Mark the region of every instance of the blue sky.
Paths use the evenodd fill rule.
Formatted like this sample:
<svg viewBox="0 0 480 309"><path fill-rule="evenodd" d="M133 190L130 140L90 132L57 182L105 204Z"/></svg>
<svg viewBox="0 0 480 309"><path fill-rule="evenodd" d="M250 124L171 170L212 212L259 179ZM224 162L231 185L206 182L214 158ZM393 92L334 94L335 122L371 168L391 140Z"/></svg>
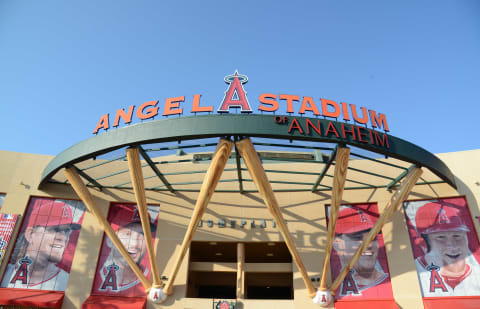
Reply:
<svg viewBox="0 0 480 309"><path fill-rule="evenodd" d="M218 106L226 89L223 78L237 70L250 78L245 90L254 110L258 105L258 95L265 92L291 94L323 98L355 104L386 114L391 134L417 144L435 153L475 149L480 147L477 124L480 107L480 1L300 1L295 4L291 1L40 1L0 0L0 103L2 114L1 128L2 150L55 155L77 142L90 137L101 115L152 100L163 102L168 97L186 96L189 105L194 94L202 94L202 104Z"/></svg>

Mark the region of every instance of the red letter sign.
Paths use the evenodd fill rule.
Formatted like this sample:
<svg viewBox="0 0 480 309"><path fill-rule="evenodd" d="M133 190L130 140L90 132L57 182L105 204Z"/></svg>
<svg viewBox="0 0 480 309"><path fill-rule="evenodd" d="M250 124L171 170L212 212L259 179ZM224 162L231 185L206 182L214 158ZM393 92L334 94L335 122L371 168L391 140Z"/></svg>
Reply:
<svg viewBox="0 0 480 309"><path fill-rule="evenodd" d="M227 84L231 84L230 85L226 92L222 103L217 112L222 113L228 113L230 107L240 107L242 113L251 113L252 111L246 96L246 93L243 88L242 84L246 84L248 80L247 76L241 75L238 74L238 70L232 75L226 76L224 80Z"/></svg>

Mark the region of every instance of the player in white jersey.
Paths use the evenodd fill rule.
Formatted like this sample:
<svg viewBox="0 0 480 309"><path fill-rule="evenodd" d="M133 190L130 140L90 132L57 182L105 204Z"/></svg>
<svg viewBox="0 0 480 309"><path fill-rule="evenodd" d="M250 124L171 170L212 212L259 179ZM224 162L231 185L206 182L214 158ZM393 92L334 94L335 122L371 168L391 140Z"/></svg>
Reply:
<svg viewBox="0 0 480 309"><path fill-rule="evenodd" d="M72 212L71 207L63 203L55 202L51 203L40 203L34 204L25 230L18 240L0 287L38 289L64 291L66 287L69 274L64 270L56 265L62 260L64 252L69 241L70 234L72 230L76 230L81 228L80 224L72 223Z"/></svg>
<svg viewBox="0 0 480 309"><path fill-rule="evenodd" d="M467 234L469 230L460 216L457 209L448 205L435 202L431 202L424 205L418 209L415 216L415 220L417 232L421 235L426 244L427 252L424 256L417 258L415 262L424 297L443 296L465 296L480 295L480 267L470 251L468 247L468 238Z"/></svg>
<svg viewBox="0 0 480 309"><path fill-rule="evenodd" d="M93 293L104 295L113 295L130 296L141 295L145 293L143 286L138 278L126 261L108 237L105 237L102 247L101 256L97 270L93 289ZM149 275L149 264L148 259L144 259L147 252L147 246L145 237L137 207L133 205L113 205L114 217L110 219L116 231L115 232L122 244L129 254L132 259L142 271L146 277ZM152 210L154 217L153 221L149 211L148 216L152 235L154 238L156 227L156 219L158 211ZM108 251L108 255L103 255Z"/></svg>
<svg viewBox="0 0 480 309"><path fill-rule="evenodd" d="M136 275L123 257L113 244L110 239L107 238L107 245L112 249L108 257L99 273L102 279L102 283L99 289L102 290L108 290L114 292L118 292L127 290L139 284L140 282ZM133 221L118 229L116 233L123 245L125 247L135 263L139 266L147 251L146 242L142 227L141 222L137 221ZM148 267L144 271L144 275L148 276ZM154 231L154 225L150 229Z"/></svg>
<svg viewBox="0 0 480 309"><path fill-rule="evenodd" d="M337 297L352 295L355 296L368 296L375 295L381 289L391 289L389 284L381 284L389 280L389 274L383 270L378 260L379 250L379 245L376 237L369 245L365 251L347 275L341 285ZM333 245L334 252L339 257L342 269L348 264L358 248L373 227L377 219L374 215L364 209L348 206L342 206L339 211L336 226L336 233ZM375 287L375 290L369 288Z"/></svg>

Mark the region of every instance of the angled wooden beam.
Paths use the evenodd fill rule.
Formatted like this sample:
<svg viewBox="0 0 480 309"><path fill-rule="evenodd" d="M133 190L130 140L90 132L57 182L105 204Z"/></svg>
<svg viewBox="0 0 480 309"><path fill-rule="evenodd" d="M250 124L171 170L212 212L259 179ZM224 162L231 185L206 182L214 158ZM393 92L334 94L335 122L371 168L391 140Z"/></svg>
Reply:
<svg viewBox="0 0 480 309"><path fill-rule="evenodd" d="M276 224L280 231L291 254L293 259L297 266L307 288L309 294L312 298L316 295L316 290L307 274L305 267L283 217L271 186L258 156L250 139L248 138L236 142L236 146L242 157L252 178L256 185Z"/></svg>
<svg viewBox="0 0 480 309"><path fill-rule="evenodd" d="M323 266L321 280L319 288L322 292L327 290L327 276L329 267L332 248L335 235L335 230L339 209L342 199L344 187L347 175L348 166L350 151L350 149L346 147L341 147L337 149L335 161L336 160L333 183L330 211L329 216L329 221L327 237L327 242L325 248L325 253Z"/></svg>
<svg viewBox="0 0 480 309"><path fill-rule="evenodd" d="M173 285L181 264L193 238L193 236L213 194L233 148L233 142L225 139L221 139L218 144L210 165L205 177L199 193L189 225L181 246L179 255L176 260L168 281L164 288L165 293L170 296L173 292Z"/></svg>
<svg viewBox="0 0 480 309"><path fill-rule="evenodd" d="M160 278L155 255L149 217L147 207L142 168L141 169L140 154L141 150L138 148L127 148L126 152L130 173L130 175L134 191L143 231L145 238L147 250L151 266L153 278L153 288L162 288L164 285Z"/></svg>
<svg viewBox="0 0 480 309"><path fill-rule="evenodd" d="M168 189L169 191L173 193L175 192L173 188L166 178L165 177L160 171L157 167L156 165L151 159L144 149L140 146L139 145L138 149L140 153L150 167L161 181Z"/></svg>
<svg viewBox="0 0 480 309"><path fill-rule="evenodd" d="M338 145L337 148L336 146L331 154L329 159L324 167L324 168L318 177L316 181L316 182L312 188L312 192L315 192L317 189L322 180L325 176L333 161L336 156Z"/></svg>
<svg viewBox="0 0 480 309"><path fill-rule="evenodd" d="M329 289L333 295L336 290L350 270L351 270L360 257L380 231L384 225L391 217L395 211L399 209L402 203L406 198L422 174L421 168L415 167L409 171L407 175L401 183L399 188L392 196L384 211L357 250L348 263L334 281L329 288Z"/></svg>
<svg viewBox="0 0 480 309"><path fill-rule="evenodd" d="M76 170L76 172L80 175L85 179L96 186L101 191L103 190L103 186L99 183L93 178L91 177L85 172L73 165L72 167Z"/></svg>
<svg viewBox="0 0 480 309"><path fill-rule="evenodd" d="M92 196L78 174L75 168L69 166L64 172L66 177L69 181L77 194L92 214L95 216L107 235L131 268L143 285L146 291L150 290L152 286L148 279L145 276L138 266L133 260L112 228L98 207Z"/></svg>

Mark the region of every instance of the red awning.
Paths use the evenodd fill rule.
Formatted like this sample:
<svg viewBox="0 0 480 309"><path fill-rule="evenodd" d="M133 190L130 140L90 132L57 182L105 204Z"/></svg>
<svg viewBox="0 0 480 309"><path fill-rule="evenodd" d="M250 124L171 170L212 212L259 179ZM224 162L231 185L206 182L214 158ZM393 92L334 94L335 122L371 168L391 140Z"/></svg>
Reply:
<svg viewBox="0 0 480 309"><path fill-rule="evenodd" d="M126 297L110 296L90 295L87 299L82 305L82 309L113 309L117 308L134 309L146 309L146 297Z"/></svg>
<svg viewBox="0 0 480 309"><path fill-rule="evenodd" d="M399 309L399 307L393 299L386 300L383 299L379 300L369 300L347 301L335 301L335 309L353 309L351 308L360 309Z"/></svg>
<svg viewBox="0 0 480 309"><path fill-rule="evenodd" d="M29 289L11 288L0 288L0 304L5 305L12 305L33 307L54 308L61 308L63 301L64 295L64 291L49 291Z"/></svg>
<svg viewBox="0 0 480 309"><path fill-rule="evenodd" d="M451 308L460 309L476 309L480 308L480 296L460 296L458 297L428 297L423 299L425 309L431 309L433 308L438 309L442 309L446 308L451 309Z"/></svg>

